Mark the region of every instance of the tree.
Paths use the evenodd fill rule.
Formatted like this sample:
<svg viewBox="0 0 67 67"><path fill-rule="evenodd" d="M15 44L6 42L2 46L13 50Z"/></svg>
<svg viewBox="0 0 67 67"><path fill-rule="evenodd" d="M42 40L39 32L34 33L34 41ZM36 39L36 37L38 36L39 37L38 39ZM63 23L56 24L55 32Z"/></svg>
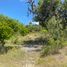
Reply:
<svg viewBox="0 0 67 67"><path fill-rule="evenodd" d="M63 29L66 29L67 25L67 0L64 0L63 4L62 2L62 9L60 13L62 14L60 14L62 19Z"/></svg>
<svg viewBox="0 0 67 67"><path fill-rule="evenodd" d="M29 13L35 13L35 7L36 9L35 1L33 0L28 0L28 2L27 2L29 6L28 5L28 9Z"/></svg>
<svg viewBox="0 0 67 67"><path fill-rule="evenodd" d="M48 32L50 33L54 40L60 40L63 35L63 27L61 23L62 20L58 19L57 20L55 16L54 16L48 21L47 26Z"/></svg>
<svg viewBox="0 0 67 67"><path fill-rule="evenodd" d="M57 53L59 49L63 47L64 46L63 41L64 43L67 39L67 0L65 0L62 4L61 0L39 0L39 2L37 6L38 7L36 7L32 10L30 7L31 12L34 14L33 18L34 20L39 22L41 26L46 28L48 32L46 35L45 41L46 39L46 44L44 48L42 49L44 49L44 53L43 54L45 55ZM35 7L33 5L29 5L32 7L32 6ZM34 10L35 8L35 12Z"/></svg>
<svg viewBox="0 0 67 67"><path fill-rule="evenodd" d="M57 16L57 10L61 2L61 0L39 0L38 6L33 9L31 7L30 9L31 12L34 13L34 19L35 21L39 21L40 23L40 25L45 26L45 23L48 22L49 19L53 16ZM33 2L34 5L29 5L32 7L34 7L34 6L35 4ZM30 4L34 1L32 1L28 4ZM35 10L36 11L34 11L34 10Z"/></svg>

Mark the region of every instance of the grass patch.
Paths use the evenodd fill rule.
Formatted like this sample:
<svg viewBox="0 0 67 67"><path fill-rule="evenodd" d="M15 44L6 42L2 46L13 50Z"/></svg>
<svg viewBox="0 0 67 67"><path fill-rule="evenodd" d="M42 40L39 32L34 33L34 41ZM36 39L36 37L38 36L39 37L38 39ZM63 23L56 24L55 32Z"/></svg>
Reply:
<svg viewBox="0 0 67 67"><path fill-rule="evenodd" d="M37 63L37 67L67 67L67 57L64 56L64 57L60 59L60 57L63 55L58 56L60 55L50 55L52 56L48 56L44 58L39 58Z"/></svg>
<svg viewBox="0 0 67 67"><path fill-rule="evenodd" d="M9 50L7 54L0 55L0 67L22 67L23 63L22 62L24 58L25 54L26 53L22 51L18 48L15 47L13 48L10 50Z"/></svg>

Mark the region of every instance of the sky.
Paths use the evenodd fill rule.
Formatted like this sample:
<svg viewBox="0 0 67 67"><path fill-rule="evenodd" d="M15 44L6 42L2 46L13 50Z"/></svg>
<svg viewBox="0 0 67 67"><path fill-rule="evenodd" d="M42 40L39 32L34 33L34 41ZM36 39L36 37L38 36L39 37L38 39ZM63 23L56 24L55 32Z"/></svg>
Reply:
<svg viewBox="0 0 67 67"><path fill-rule="evenodd" d="M0 14L3 14L10 17L14 19L16 19L23 23L24 24L28 24L32 19L32 15L27 16L27 10L28 12L26 1L28 0L0 0Z"/></svg>
<svg viewBox="0 0 67 67"><path fill-rule="evenodd" d="M0 0L0 14L3 14L12 18L15 19L19 20L20 22L26 25L27 24L31 21L32 21L32 15L28 16L27 15L27 10L28 12L26 1L28 0ZM37 4L37 0L35 0L36 2Z"/></svg>

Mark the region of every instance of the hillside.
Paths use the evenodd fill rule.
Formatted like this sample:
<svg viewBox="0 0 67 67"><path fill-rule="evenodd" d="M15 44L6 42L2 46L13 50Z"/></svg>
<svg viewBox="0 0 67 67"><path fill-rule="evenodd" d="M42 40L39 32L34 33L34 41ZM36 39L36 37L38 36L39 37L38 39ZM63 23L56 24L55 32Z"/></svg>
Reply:
<svg viewBox="0 0 67 67"><path fill-rule="evenodd" d="M21 40L22 45L16 45L18 44L12 45L14 43L10 43L10 42L9 40L6 44L7 47L11 47L13 48L9 49L8 53L3 55L0 55L0 67L10 67L8 66L13 67L25 67L27 64L27 67L32 67L30 66L35 67L67 67L67 61L66 63L67 59L67 55L66 51L67 53L67 48L65 47L62 49L60 49L58 54L48 56L44 57L42 57L40 56L41 50L41 49L43 46L41 42L40 43L38 42L33 41L35 42L32 41L35 40L38 38L42 37L40 33L31 33L25 36L17 36L19 37L18 41L19 40L18 42ZM31 41L29 43L26 41Z"/></svg>

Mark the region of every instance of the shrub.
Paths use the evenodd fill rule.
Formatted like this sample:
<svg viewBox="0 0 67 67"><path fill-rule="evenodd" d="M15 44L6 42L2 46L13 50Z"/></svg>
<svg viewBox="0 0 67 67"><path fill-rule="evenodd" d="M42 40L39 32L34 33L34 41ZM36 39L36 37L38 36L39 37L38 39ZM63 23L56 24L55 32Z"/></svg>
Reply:
<svg viewBox="0 0 67 67"><path fill-rule="evenodd" d="M47 33L49 32L45 29L41 30L42 33Z"/></svg>
<svg viewBox="0 0 67 67"><path fill-rule="evenodd" d="M24 36L25 35L30 32L29 31L26 27L21 27L19 33L20 31L20 34Z"/></svg>
<svg viewBox="0 0 67 67"><path fill-rule="evenodd" d="M10 38L12 36L13 32L13 31L9 26L8 27L6 23L2 22L2 24L0 21L0 51L3 52L4 50L5 40Z"/></svg>
<svg viewBox="0 0 67 67"><path fill-rule="evenodd" d="M26 35L28 33L28 29L22 24L18 21L3 15L0 15L0 50L3 51L5 43L5 40L10 38L12 36L18 34L18 33L22 35Z"/></svg>
<svg viewBox="0 0 67 67"><path fill-rule="evenodd" d="M31 32L38 32L42 30L42 26L38 25L30 24L26 26L29 30Z"/></svg>
<svg viewBox="0 0 67 67"><path fill-rule="evenodd" d="M63 43L65 38L64 37L64 32L61 22L61 20L57 19L54 17L52 17L48 22L47 24L47 28L49 36L48 38L47 34L45 35L47 40L46 46L43 48L43 50L42 54L46 56L47 55L58 53L60 48L64 47ZM66 33L65 32L65 34L66 34Z"/></svg>
<svg viewBox="0 0 67 67"><path fill-rule="evenodd" d="M48 41L47 45L43 48L42 52L42 56L45 56L53 54L59 53L59 48L60 50L63 46L63 44L59 41L61 40L56 40L56 41L52 38L51 37Z"/></svg>
<svg viewBox="0 0 67 67"><path fill-rule="evenodd" d="M13 34L18 34L18 33L22 35L25 35L29 32L27 28L21 23L17 20L13 19L3 15L0 15L0 23L4 23L2 22L6 23L6 27L7 26L13 30L14 31Z"/></svg>
<svg viewBox="0 0 67 67"><path fill-rule="evenodd" d="M0 41L10 38L11 35L13 34L13 30L8 26L7 25L7 24L3 22L2 24L0 21Z"/></svg>

